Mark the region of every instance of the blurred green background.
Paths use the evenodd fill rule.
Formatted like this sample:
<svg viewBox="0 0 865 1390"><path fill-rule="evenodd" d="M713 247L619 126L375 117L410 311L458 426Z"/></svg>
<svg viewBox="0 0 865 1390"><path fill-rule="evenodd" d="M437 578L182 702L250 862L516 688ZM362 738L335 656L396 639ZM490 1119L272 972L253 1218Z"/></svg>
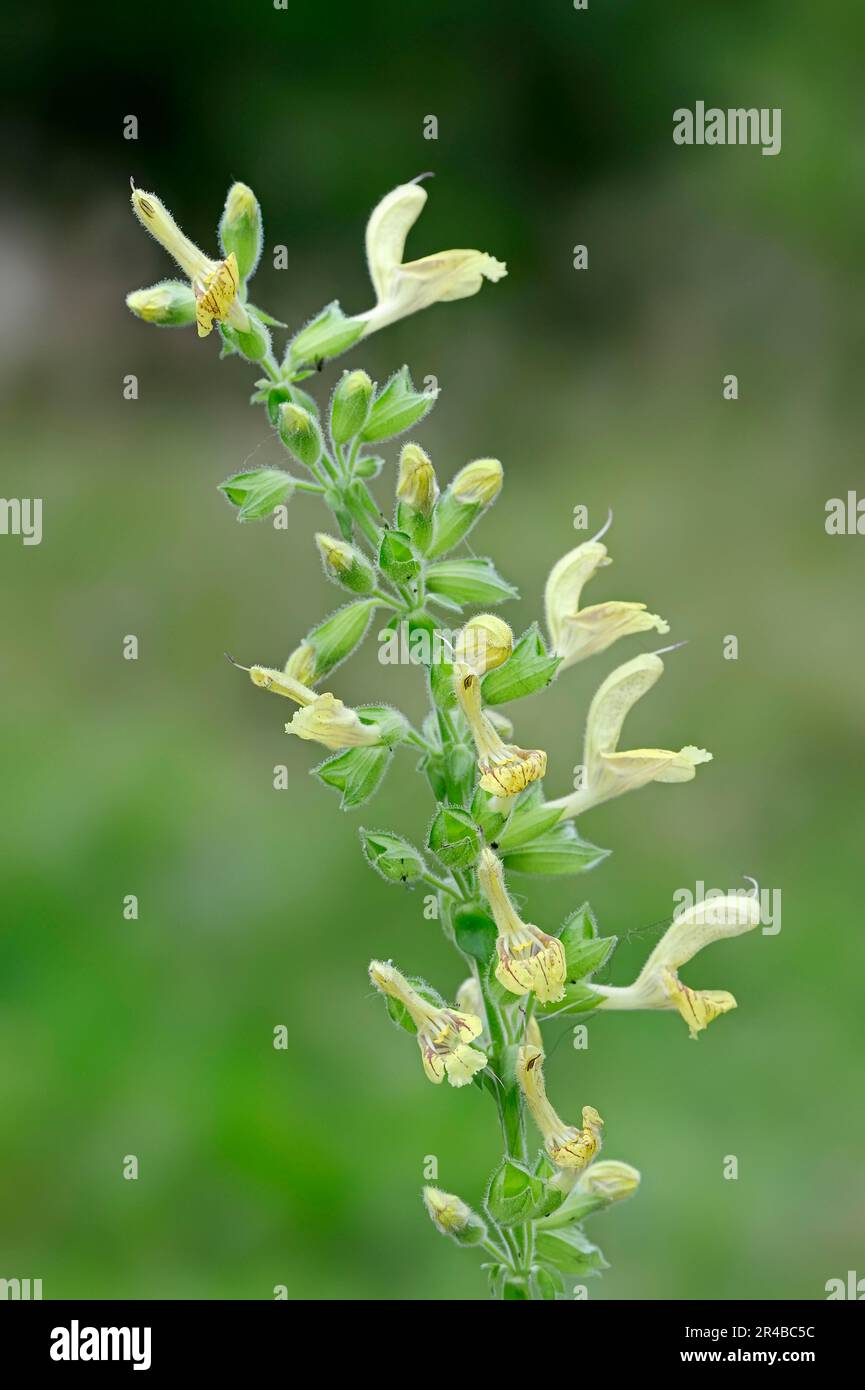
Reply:
<svg viewBox="0 0 865 1390"><path fill-rule="evenodd" d="M863 15L844 2L595 3L579 14L568 1L298 6L212 4L205 7L8 7L3 17L3 304L4 495L44 498L42 546L4 537L4 924L0 939L0 1275L43 1279L45 1297L269 1298L278 1283L295 1299L477 1299L486 1293L477 1258L435 1235L418 1201L426 1155L438 1156L440 1185L477 1202L500 1147L486 1098L425 1083L413 1044L389 1027L364 975L370 955L390 956L450 993L462 972L414 893L387 888L362 861L359 823L423 837L430 809L404 756L374 804L350 816L307 773L316 751L283 735L283 705L254 691L221 654L277 665L334 602L310 539L326 515L314 498L292 502L290 532L236 524L215 486L247 460L279 463L281 449L248 397L255 371L190 332L160 332L130 319L123 294L172 272L128 211L128 177L158 193L208 249L229 181L248 180L264 204L266 246L288 245L290 270L277 273L266 251L254 297L297 327L334 296L349 313L370 307L361 236L370 206L390 187L428 168L437 173L409 254L476 245L509 262L509 278L470 301L437 307L375 336L347 359L380 380L403 362L442 385L439 405L417 433L444 478L479 454L504 460L506 490L471 544L496 558L523 596L504 612L518 632L537 615L548 566L575 542L573 506L586 504L594 528L614 508L613 559L590 598L645 599L688 644L628 722L626 746L705 744L716 756L689 787L653 786L587 815L582 832L615 854L583 881L514 879L534 921L549 926L589 896L605 934L640 930L669 916L677 887L736 887L746 872L783 895L783 931L719 946L685 971L688 984L732 989L740 1008L692 1044L676 1015L613 1015L591 1025L589 1052L574 1052L567 1027L549 1062L550 1094L567 1117L589 1102L606 1117L606 1152L643 1170L639 1197L590 1223L612 1265L591 1298L822 1298L826 1279L865 1269L862 947L862 538L825 535L825 501L861 485ZM603 675L652 641L627 641L513 710L521 744L549 749L548 794L568 789L588 701ZM783 108L783 153L673 146L672 110L696 102ZM422 685L414 670L382 668L367 651L332 682L348 701L390 700L419 717ZM622 945L605 978L629 982L655 936ZM289 765L291 790L272 790L275 763ZM126 893L140 895L140 921L122 920ZM589 272L572 270L574 244L589 245ZM725 373L739 375L740 400L721 399ZM139 376L140 400L122 401L124 374ZM126 633L140 637L140 660L121 659ZM125 1154L140 1158L139 1181L122 1180ZM739 661L721 659L725 635L739 637ZM421 138L426 114L439 117L438 142ZM138 142L123 140L124 115L138 115ZM278 1023L290 1030L287 1053L270 1045ZM316 383L324 400L344 362ZM729 1154L739 1159L738 1181L721 1176ZM393 467L378 486L388 506Z"/></svg>

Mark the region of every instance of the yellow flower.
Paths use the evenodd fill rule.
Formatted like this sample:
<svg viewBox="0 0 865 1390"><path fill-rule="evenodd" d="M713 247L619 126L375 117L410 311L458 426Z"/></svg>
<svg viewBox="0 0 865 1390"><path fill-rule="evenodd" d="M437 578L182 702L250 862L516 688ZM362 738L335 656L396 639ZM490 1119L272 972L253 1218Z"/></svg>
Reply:
<svg viewBox="0 0 865 1390"><path fill-rule="evenodd" d="M453 669L453 687L475 742L478 754L479 784L482 789L501 797L513 797L526 788L530 783L543 777L546 770L546 753L542 750L525 750L513 744L505 744L489 718L483 711L479 676L468 664L457 662Z"/></svg>
<svg viewBox="0 0 865 1390"><path fill-rule="evenodd" d="M364 724L355 710L347 706L330 692L318 693L288 672L255 665L247 669L254 685L293 700L301 707L285 726L286 731L306 740L315 741L332 750L340 750L381 743L382 729L377 723ZM304 661L302 646L287 663L287 667L298 657L297 665Z"/></svg>
<svg viewBox="0 0 865 1390"><path fill-rule="evenodd" d="M460 1009L483 1017L485 1012L483 998L480 986L477 980L473 976L467 978L459 987L456 994L456 1003ZM528 1018L526 1024L525 1041L536 1047L540 1053L544 1052L542 1033L537 1019L533 1015Z"/></svg>
<svg viewBox="0 0 865 1390"><path fill-rule="evenodd" d="M134 212L142 224L179 264L191 282L197 305L198 336L208 336L215 320L226 321L241 332L249 332L250 322L245 309L238 299L239 277L236 257L233 252L222 261L211 260L182 232L169 212L155 195L133 188L131 201Z"/></svg>
<svg viewBox="0 0 865 1390"><path fill-rule="evenodd" d="M364 724L355 710L347 706L330 692L323 692L315 697L309 704L298 710L285 726L286 732L294 734L302 739L315 741L332 750L340 750L381 743L382 730L378 724Z"/></svg>
<svg viewBox="0 0 865 1390"><path fill-rule="evenodd" d="M578 1172L585 1168L600 1150L603 1121L594 1107L584 1106L582 1112L583 1129L566 1125L560 1118L547 1098L543 1074L543 1055L534 1047L526 1045L518 1050L516 1072L518 1081L536 1125L543 1136L545 1151L558 1168Z"/></svg>
<svg viewBox="0 0 865 1390"><path fill-rule="evenodd" d="M564 948L558 939L547 935L535 926L523 923L516 912L506 889L501 862L491 849L485 847L481 852L478 863L478 878L480 886L489 903L499 933L496 942L498 961L495 973L501 985L510 992L521 996L532 991L540 1002L558 1001L565 993L566 963Z"/></svg>
<svg viewBox="0 0 865 1390"><path fill-rule="evenodd" d="M477 293L485 278L494 282L506 275L506 266L488 254L474 250L450 250L409 262L403 262L405 241L427 200L427 193L418 181L396 187L373 210L366 229L366 249L370 275L377 298L377 307L358 317L367 320L366 332L372 332L436 302L455 300Z"/></svg>
<svg viewBox="0 0 865 1390"><path fill-rule="evenodd" d="M636 701L654 685L665 669L658 654L650 653L639 656L614 670L602 684L592 701L588 714L583 757L584 785L571 794L548 804L562 808L563 817L574 817L595 806L651 782L684 782L694 778L697 765L712 760L712 755L705 750L689 745L677 751L658 749L641 749L619 752L618 745L625 717Z"/></svg>
<svg viewBox="0 0 865 1390"><path fill-rule="evenodd" d="M716 1018L737 1006L734 996L726 991L709 990L694 991L680 982L676 971L706 945L752 930L760 921L760 898L742 892L697 903L677 916L648 959L635 982L627 987L604 986L592 983L592 989L603 996L599 1009L676 1009L688 1025L692 1040Z"/></svg>
<svg viewBox="0 0 865 1390"><path fill-rule="evenodd" d="M462 628L456 640L455 658L458 663L468 665L477 675L482 675L506 662L513 651L513 632L509 625L495 614L484 613L475 616Z"/></svg>
<svg viewBox="0 0 865 1390"><path fill-rule="evenodd" d="M669 632L669 625L657 615L646 611L646 605L632 602L610 601L581 609L579 605L582 588L602 566L610 564L606 547L596 540L578 546L560 559L550 572L545 589L546 622L555 654L562 657L560 671L589 656L604 650L621 637L653 629L661 633Z"/></svg>
<svg viewBox="0 0 865 1390"><path fill-rule="evenodd" d="M430 1080L438 1085L446 1076L451 1086L460 1087L466 1085L476 1073L488 1065L485 1053L468 1045L483 1033L482 1020L474 1014L429 1004L390 962L373 960L369 967L370 980L381 992L399 1001L406 1009L417 1029L417 1038L425 1073Z"/></svg>

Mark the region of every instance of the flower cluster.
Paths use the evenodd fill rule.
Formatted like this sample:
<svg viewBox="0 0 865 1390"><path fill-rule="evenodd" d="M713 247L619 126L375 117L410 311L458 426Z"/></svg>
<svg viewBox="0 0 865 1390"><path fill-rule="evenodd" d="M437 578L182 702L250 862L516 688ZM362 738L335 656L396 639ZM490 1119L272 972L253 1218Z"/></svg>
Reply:
<svg viewBox="0 0 865 1390"><path fill-rule="evenodd" d="M608 853L583 838L574 822L606 801L649 784L687 782L712 755L700 747L620 749L625 717L664 674L663 648L617 664L601 683L588 709L579 785L559 798L546 799L547 752L515 741L513 719L502 711L545 689L571 666L631 636L668 633L668 623L639 602L609 600L582 608L582 588L611 561L600 535L568 551L550 570L543 597L546 637L536 622L518 637L494 609L517 593L490 558L477 555L465 541L502 491L504 471L497 458L469 460L443 485L427 452L413 440L401 443L395 461L390 517L386 518L370 486L385 466L379 448L414 430L434 406L437 392L417 391L405 367L380 386L361 368L342 373L324 410L300 383L372 332L438 302L460 300L503 278L506 266L486 252L456 249L405 261L405 242L428 197L418 178L387 193L369 217L364 245L376 304L348 317L335 300L294 334L278 358L270 330L284 326L250 298L263 243L262 210L246 184L232 185L218 225L219 255L199 251L156 196L133 188L132 210L185 274L128 295L127 304L140 319L165 327L196 323L200 337L217 332L224 355L237 355L260 368L255 395L285 453L285 466L238 471L220 486L241 523L279 517L296 496L329 509L329 521L312 534L325 579L342 591L342 603L298 638L281 667L244 666L255 688L287 698L298 707L284 729L328 752L313 772L348 811L371 800L400 748L409 751L432 796L431 820L423 846L397 829L361 829L361 845L369 866L391 885L432 889L437 919L460 957L462 982L445 996L387 961L372 960L368 974L395 1027L415 1038L427 1080L488 1095L500 1119L505 1149L476 1212L456 1194L426 1186L422 1198L435 1228L461 1245L484 1249L492 1296L510 1299L563 1298L568 1280L603 1269L603 1255L582 1230L584 1218L635 1193L641 1174L626 1162L599 1158L605 1121L590 1104L562 1120L546 1094L544 1034L561 1018L593 1022L613 1010L677 1010L694 1037L737 1003L727 991L691 989L677 973L702 947L752 929L759 920L758 900L745 894L708 902L677 915L630 987L597 980L617 942L601 935L587 905L545 928L524 920L507 875L578 875L599 863ZM387 702L353 706L322 686L373 630L406 626L412 636L437 636L458 614L458 630L443 659L422 659L430 710L419 729ZM538 1130L540 1144L528 1141L527 1116Z"/></svg>

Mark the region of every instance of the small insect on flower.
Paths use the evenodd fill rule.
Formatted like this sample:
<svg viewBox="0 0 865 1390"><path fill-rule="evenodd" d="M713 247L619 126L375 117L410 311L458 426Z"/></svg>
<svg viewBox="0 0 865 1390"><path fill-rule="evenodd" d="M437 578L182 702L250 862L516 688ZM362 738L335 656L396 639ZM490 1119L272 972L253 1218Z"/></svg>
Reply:
<svg viewBox="0 0 865 1390"><path fill-rule="evenodd" d="M487 1066L486 1053L468 1045L483 1033L483 1023L476 1015L430 1004L390 962L374 960L369 965L370 979L378 990L402 1004L415 1025L424 1070L429 1080L439 1085L446 1075L451 1086L461 1087L469 1083L476 1073Z"/></svg>

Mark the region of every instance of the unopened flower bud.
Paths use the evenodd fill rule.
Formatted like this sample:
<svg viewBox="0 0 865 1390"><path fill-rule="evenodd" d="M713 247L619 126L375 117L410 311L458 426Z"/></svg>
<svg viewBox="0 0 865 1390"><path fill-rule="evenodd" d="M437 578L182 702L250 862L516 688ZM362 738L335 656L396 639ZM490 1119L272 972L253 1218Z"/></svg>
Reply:
<svg viewBox="0 0 865 1390"><path fill-rule="evenodd" d="M343 444L354 438L364 426L369 412L373 390L373 383L365 371L357 370L344 374L334 393L331 409L331 436L335 444Z"/></svg>
<svg viewBox="0 0 865 1390"><path fill-rule="evenodd" d="M481 459L465 465L456 476L451 485L451 489L456 499L465 504L489 505L497 497L501 489L503 480L503 471L501 463L494 459Z"/></svg>
<svg viewBox="0 0 865 1390"><path fill-rule="evenodd" d="M236 257L240 279L245 280L254 272L260 257L263 239L263 231L260 207L253 191L244 183L236 182L230 188L219 226L220 242L226 257L233 252Z"/></svg>
<svg viewBox="0 0 865 1390"><path fill-rule="evenodd" d="M427 454L417 444L407 443L400 452L398 481L396 491L397 498L404 504L428 518L432 512L439 490L435 472Z"/></svg>
<svg viewBox="0 0 865 1390"><path fill-rule="evenodd" d="M449 1236L464 1246L476 1245L486 1237L486 1226L482 1219L465 1203L457 1195L447 1193L437 1188L428 1186L423 1189L423 1200L429 1215L436 1228L441 1234Z"/></svg>
<svg viewBox="0 0 865 1390"><path fill-rule="evenodd" d="M243 330L235 328L230 325L223 325L223 332L227 341L238 353L251 362L262 362L271 353L272 341L270 330L254 311L250 309L246 311L249 326Z"/></svg>
<svg viewBox="0 0 865 1390"><path fill-rule="evenodd" d="M320 428L317 421L308 410L293 403L284 403L279 410L278 428L281 440L285 446L299 462L309 469L314 468L320 458L322 450L322 442Z"/></svg>
<svg viewBox="0 0 865 1390"><path fill-rule="evenodd" d="M455 648L455 660L471 667L479 676L507 662L513 650L513 632L505 621L493 614L485 613L476 616L465 625L457 637Z"/></svg>
<svg viewBox="0 0 865 1390"><path fill-rule="evenodd" d="M628 1198L636 1192L641 1180L641 1174L636 1168L622 1161L614 1160L601 1160L590 1165L581 1175L576 1185L584 1194L600 1197L610 1203Z"/></svg>
<svg viewBox="0 0 865 1390"><path fill-rule="evenodd" d="M307 635L306 641L315 651L317 677L321 677L327 674L354 651L364 637L376 604L374 600L360 600L346 604Z"/></svg>
<svg viewBox="0 0 865 1390"><path fill-rule="evenodd" d="M147 288L132 292L126 296L126 303L131 312L144 321L161 326L185 326L194 322L196 317L196 301L191 285L182 282L166 280Z"/></svg>
<svg viewBox="0 0 865 1390"><path fill-rule="evenodd" d="M317 678L315 649L309 642L302 642L289 657L284 668L284 674L297 681L307 686L312 686Z"/></svg>
<svg viewBox="0 0 865 1390"><path fill-rule="evenodd" d="M315 539L327 576L351 592L366 594L372 591L375 584L375 571L364 555L354 546L322 532L315 534Z"/></svg>
<svg viewBox="0 0 865 1390"><path fill-rule="evenodd" d="M446 553L468 534L486 506L493 502L501 490L503 479L502 465L498 460L484 459L469 463L460 470L440 499L435 511L432 541L428 553L430 558Z"/></svg>

